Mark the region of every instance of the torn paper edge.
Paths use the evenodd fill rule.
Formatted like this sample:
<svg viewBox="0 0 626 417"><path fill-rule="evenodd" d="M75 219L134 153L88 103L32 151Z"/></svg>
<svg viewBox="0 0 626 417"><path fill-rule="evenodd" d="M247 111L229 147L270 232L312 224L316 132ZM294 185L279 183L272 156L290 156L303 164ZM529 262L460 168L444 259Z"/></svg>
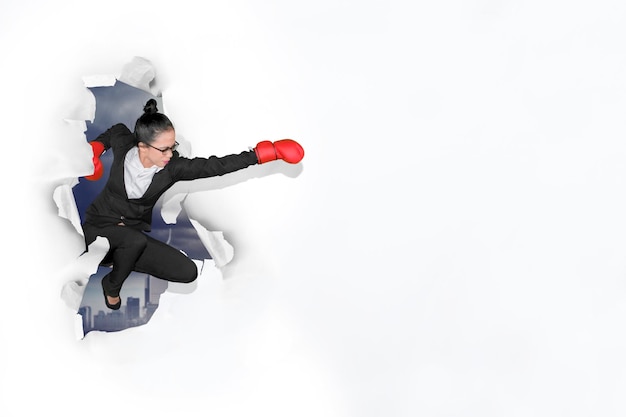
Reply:
<svg viewBox="0 0 626 417"><path fill-rule="evenodd" d="M144 58L135 56L132 60L124 66L118 80L127 84L156 96L158 95L153 92L150 87L150 83L155 79L156 73L154 66L150 61Z"/></svg>
<svg viewBox="0 0 626 417"><path fill-rule="evenodd" d="M84 84L86 88L99 87L104 87L111 86L115 85L116 81L116 77L114 75L106 74L100 74L98 75L83 76L82 79Z"/></svg>
<svg viewBox="0 0 626 417"><path fill-rule="evenodd" d="M196 230L201 241L207 249L209 253L212 257L217 267L220 268L229 263L234 258L234 249L224 237L222 232L214 232L208 230L197 221L190 218L190 222Z"/></svg>
<svg viewBox="0 0 626 417"><path fill-rule="evenodd" d="M95 241L90 244L87 251L80 258L80 264L86 264L85 268L79 268L88 273L87 277L89 277L97 272L101 261L106 255L109 249L109 244L107 239L103 237L97 237ZM85 279L69 281L64 284L61 291L61 298L64 300L68 307L76 311L79 309L88 280L88 278ZM78 269L81 265L75 265Z"/></svg>
<svg viewBox="0 0 626 417"><path fill-rule="evenodd" d="M53 199L58 209L58 215L63 218L69 220L77 232L82 236L84 236L80 219L80 216L76 204L72 189L79 181L75 179L67 183L60 186L56 187L53 193Z"/></svg>
<svg viewBox="0 0 626 417"><path fill-rule="evenodd" d="M177 219L179 215L182 210L182 203L188 194L179 193L169 197L164 196L160 212L161 217L165 223L170 224L175 224Z"/></svg>

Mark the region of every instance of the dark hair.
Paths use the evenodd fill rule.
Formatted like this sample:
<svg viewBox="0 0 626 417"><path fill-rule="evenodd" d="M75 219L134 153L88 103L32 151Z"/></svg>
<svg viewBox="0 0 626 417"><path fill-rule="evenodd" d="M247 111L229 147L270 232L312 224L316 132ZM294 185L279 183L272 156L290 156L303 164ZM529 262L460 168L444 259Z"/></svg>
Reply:
<svg viewBox="0 0 626 417"><path fill-rule="evenodd" d="M157 103L155 99L149 99L144 106L144 114L137 119L134 133L137 141L149 144L153 142L155 137L162 132L171 129L175 129L169 118L163 114L158 112Z"/></svg>

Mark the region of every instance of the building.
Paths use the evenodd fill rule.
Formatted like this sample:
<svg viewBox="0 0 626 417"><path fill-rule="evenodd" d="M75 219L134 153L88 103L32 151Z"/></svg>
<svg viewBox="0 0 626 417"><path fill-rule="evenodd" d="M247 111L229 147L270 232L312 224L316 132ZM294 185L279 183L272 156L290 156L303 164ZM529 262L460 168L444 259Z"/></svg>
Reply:
<svg viewBox="0 0 626 417"><path fill-rule="evenodd" d="M126 304L126 318L129 322L129 324L133 322L138 322L140 318L140 299L136 297L127 297Z"/></svg>
<svg viewBox="0 0 626 417"><path fill-rule="evenodd" d="M79 308L78 313L82 316L82 320L83 334L85 334L93 328L92 311L90 306L84 306Z"/></svg>

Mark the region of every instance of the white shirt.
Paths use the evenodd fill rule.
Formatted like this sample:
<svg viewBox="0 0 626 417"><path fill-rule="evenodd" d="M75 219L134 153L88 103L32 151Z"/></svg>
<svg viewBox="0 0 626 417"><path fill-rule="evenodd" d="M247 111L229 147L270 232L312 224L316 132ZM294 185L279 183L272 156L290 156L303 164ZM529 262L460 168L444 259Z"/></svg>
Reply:
<svg viewBox="0 0 626 417"><path fill-rule="evenodd" d="M154 165L149 168L144 168L140 160L137 147L135 146L129 150L125 157L124 166L124 179L126 191L129 198L139 198L143 196L151 183L154 175L164 168Z"/></svg>

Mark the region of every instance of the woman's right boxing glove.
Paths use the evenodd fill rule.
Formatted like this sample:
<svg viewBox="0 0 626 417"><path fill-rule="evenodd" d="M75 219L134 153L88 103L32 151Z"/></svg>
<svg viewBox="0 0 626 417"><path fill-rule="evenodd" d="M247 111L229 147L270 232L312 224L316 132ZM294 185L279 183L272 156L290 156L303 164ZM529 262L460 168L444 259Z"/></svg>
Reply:
<svg viewBox="0 0 626 417"><path fill-rule="evenodd" d="M92 175L85 176L86 179L92 181L97 181L102 177L104 170L100 157L104 152L105 148L103 143L98 141L89 142L92 148L93 154L92 160L94 167L94 171Z"/></svg>

